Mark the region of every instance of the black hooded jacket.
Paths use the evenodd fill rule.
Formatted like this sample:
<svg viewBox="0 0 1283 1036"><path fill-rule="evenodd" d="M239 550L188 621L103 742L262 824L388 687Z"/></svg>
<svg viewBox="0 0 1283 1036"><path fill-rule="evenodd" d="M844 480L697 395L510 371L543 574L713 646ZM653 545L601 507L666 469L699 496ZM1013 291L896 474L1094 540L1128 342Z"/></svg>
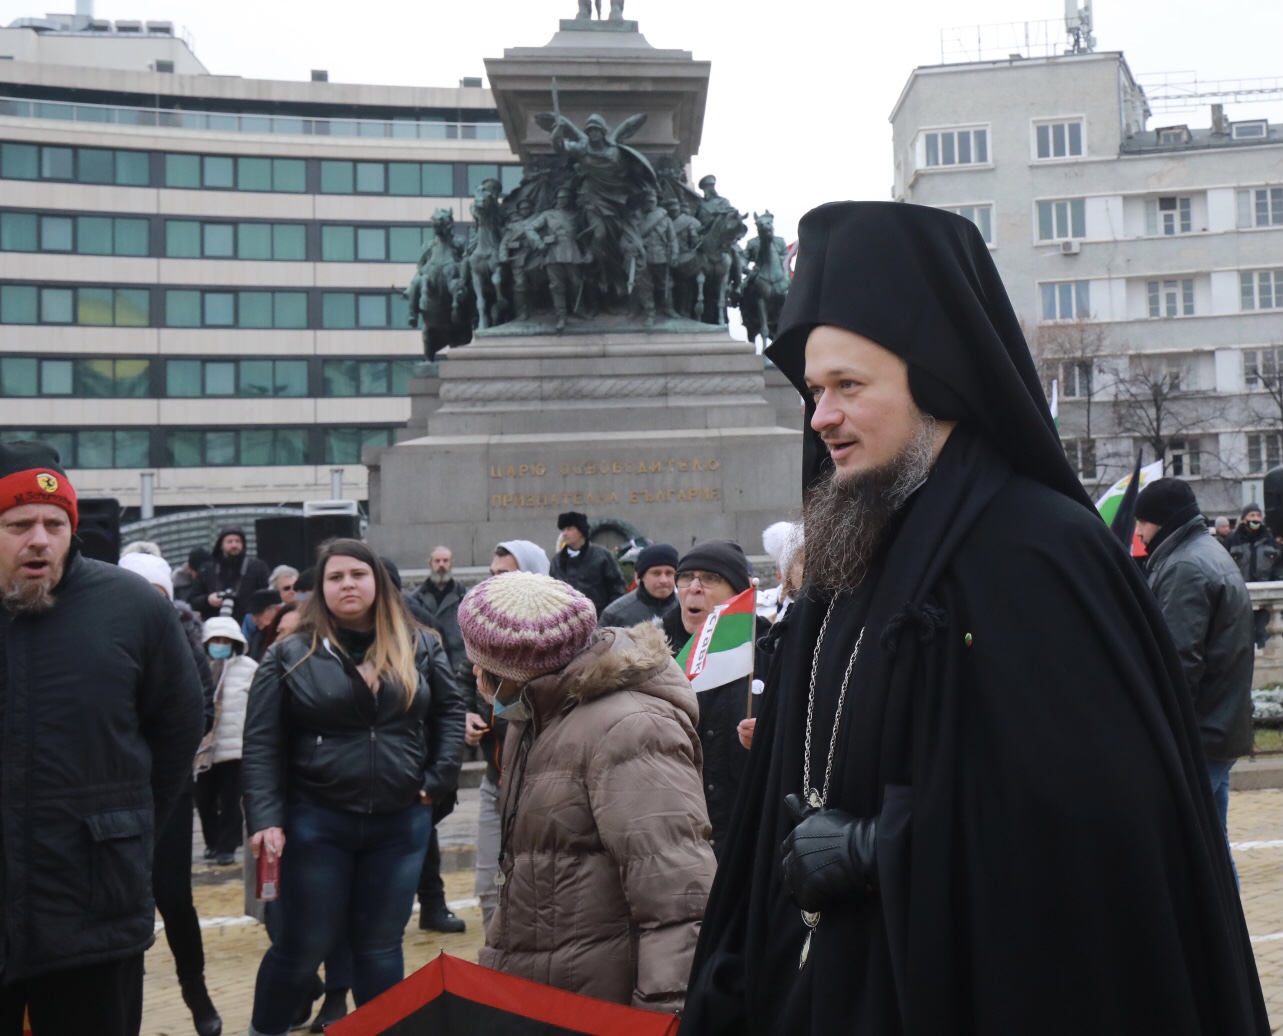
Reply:
<svg viewBox="0 0 1283 1036"><path fill-rule="evenodd" d="M268 586L270 570L264 562L248 555L248 541L242 528L230 525L219 532L210 561L203 566L188 592L187 601L206 619L219 615L220 608L210 604L208 598L212 594L227 590L234 591L233 619L240 623L248 612L252 593ZM239 535L247 548L238 556L225 556L222 550L223 539L230 534Z"/></svg>
<svg viewBox="0 0 1283 1036"><path fill-rule="evenodd" d="M862 334L906 359L914 400L939 419L958 420L929 477L906 506L869 579L838 601L817 663L812 772L802 775L809 681L818 634L831 602L809 587L781 623L747 771L704 920L686 1003L683 1034L999 1036L1029 1032L1184 1036L1270 1032L1252 952L1181 666L1161 614L1135 565L1097 516L1064 458L1028 351L985 244L972 223L943 211L893 204L843 203L814 210L802 220L798 270L770 357L803 392L804 344L812 327L829 324ZM822 782L839 685L863 629L838 732L828 807L877 821L877 893L858 893L822 911L805 966L798 965L807 927L781 886L780 846L794 824L783 797ZM829 469L821 441L810 433L806 485Z"/></svg>

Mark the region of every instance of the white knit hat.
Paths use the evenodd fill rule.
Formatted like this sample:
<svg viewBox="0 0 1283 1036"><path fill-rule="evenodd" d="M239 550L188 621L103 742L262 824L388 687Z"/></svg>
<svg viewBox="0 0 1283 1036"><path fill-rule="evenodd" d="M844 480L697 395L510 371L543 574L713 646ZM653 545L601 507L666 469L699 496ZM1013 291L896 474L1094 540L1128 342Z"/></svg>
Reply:
<svg viewBox="0 0 1283 1036"><path fill-rule="evenodd" d="M173 600L173 586L171 569L165 559L149 553L136 552L123 555L119 561L119 567L139 575L150 583L162 587L169 599Z"/></svg>

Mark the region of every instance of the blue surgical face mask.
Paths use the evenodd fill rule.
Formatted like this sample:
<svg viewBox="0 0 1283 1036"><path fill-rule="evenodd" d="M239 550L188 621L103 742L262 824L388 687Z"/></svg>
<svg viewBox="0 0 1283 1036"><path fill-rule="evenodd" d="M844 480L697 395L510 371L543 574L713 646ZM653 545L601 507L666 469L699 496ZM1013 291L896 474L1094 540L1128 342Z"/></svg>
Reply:
<svg viewBox="0 0 1283 1036"><path fill-rule="evenodd" d="M527 722L531 718L532 712L524 691L505 705L496 697L493 703L493 711L495 718L500 718L506 721L516 723Z"/></svg>
<svg viewBox="0 0 1283 1036"><path fill-rule="evenodd" d="M210 644L208 647L208 652L211 658L218 660L224 660L230 658L233 652L233 648L231 644Z"/></svg>

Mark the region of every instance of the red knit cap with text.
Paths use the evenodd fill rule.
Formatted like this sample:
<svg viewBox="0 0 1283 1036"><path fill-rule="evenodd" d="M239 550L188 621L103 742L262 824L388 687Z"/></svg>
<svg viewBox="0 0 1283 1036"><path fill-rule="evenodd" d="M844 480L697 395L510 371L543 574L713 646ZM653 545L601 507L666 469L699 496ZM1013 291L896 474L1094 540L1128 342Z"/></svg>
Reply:
<svg viewBox="0 0 1283 1036"><path fill-rule="evenodd" d="M525 684L539 676L561 670L587 646L597 626L596 608L586 596L565 583L547 576L524 572L509 572L489 578L469 591L458 607L458 620L469 660L496 676Z"/></svg>
<svg viewBox="0 0 1283 1036"><path fill-rule="evenodd" d="M44 441L23 441L0 442L0 513L21 505L40 503L53 504L67 512L73 531L79 522L76 493L61 466L58 451Z"/></svg>

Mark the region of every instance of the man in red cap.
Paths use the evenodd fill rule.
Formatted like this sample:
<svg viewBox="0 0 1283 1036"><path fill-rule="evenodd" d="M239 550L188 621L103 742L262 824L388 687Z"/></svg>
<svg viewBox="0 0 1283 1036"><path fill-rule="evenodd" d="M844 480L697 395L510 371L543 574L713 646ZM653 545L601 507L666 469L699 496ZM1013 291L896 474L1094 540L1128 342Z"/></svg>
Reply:
<svg viewBox="0 0 1283 1036"><path fill-rule="evenodd" d="M30 442L0 442L0 1036L19 1036L26 1010L33 1036L79 1032L118 1036L136 1036L141 1026L143 954L154 940L154 911L150 883L154 841L187 778L203 727L202 688L174 608L133 573L79 555L74 538L78 518L76 494L52 446Z"/></svg>

